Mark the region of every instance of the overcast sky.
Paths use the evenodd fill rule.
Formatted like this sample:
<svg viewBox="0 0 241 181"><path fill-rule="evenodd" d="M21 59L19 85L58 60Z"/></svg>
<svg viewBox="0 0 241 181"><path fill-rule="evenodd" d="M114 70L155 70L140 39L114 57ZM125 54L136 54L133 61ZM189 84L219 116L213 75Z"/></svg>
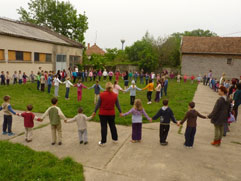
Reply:
<svg viewBox="0 0 241 181"><path fill-rule="evenodd" d="M182 32L186 30L190 31L194 29L208 29L216 33L220 36L241 36L241 13L240 9L241 5L241 0L69 0L75 7L79 13L83 13L85 11L88 18L89 28L85 34L86 42L92 45L95 41L101 48L121 48L121 39L125 39L125 45L130 45L135 41L142 38L146 31L147 31L155 37L161 36L162 37L167 36L175 32ZM19 18L16 9L21 6L27 9L27 3L30 0L0 0L0 16L15 19ZM229 34L239 32L231 35Z"/></svg>

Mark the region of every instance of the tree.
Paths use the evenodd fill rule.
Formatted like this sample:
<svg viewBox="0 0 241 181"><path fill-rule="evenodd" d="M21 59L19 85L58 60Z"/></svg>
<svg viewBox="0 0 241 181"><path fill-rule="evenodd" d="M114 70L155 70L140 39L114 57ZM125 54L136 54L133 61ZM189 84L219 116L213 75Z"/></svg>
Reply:
<svg viewBox="0 0 241 181"><path fill-rule="evenodd" d="M28 4L28 11L21 7L17 9L18 13L21 17L20 16L20 20L26 22L31 23L42 26L46 26L50 28L50 29L59 33L69 38L84 44L84 34L88 28L88 24L87 19L88 19L85 14L78 14L77 11L70 2L67 2L55 0L31 0Z"/></svg>

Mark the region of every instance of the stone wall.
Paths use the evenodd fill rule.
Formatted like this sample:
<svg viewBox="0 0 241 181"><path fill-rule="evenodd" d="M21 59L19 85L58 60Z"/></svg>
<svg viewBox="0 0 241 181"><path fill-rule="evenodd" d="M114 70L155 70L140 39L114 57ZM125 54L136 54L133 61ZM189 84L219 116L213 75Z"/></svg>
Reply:
<svg viewBox="0 0 241 181"><path fill-rule="evenodd" d="M215 78L219 78L221 77L223 73L225 73L227 78L239 78L241 75L241 56L236 56L216 55L188 55L184 54L186 55L182 55L181 68L182 66L181 71L182 75L187 74L185 75L192 76L190 75L198 76L200 73L203 77L203 75L208 73L210 69L211 70L212 70L214 79ZM227 60L228 58L232 58L232 62L231 64L227 64Z"/></svg>

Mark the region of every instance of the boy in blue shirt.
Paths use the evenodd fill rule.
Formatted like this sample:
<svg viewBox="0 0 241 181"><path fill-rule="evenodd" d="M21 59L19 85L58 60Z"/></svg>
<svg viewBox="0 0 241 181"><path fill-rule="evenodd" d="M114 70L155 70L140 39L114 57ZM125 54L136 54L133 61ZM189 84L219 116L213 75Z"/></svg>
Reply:
<svg viewBox="0 0 241 181"><path fill-rule="evenodd" d="M88 88L89 89L95 88L94 89L95 95L94 100L94 104L96 104L99 98L100 92L100 90L104 91L104 90L101 86L100 84L99 86L99 81L96 81L96 84L93 84L92 87Z"/></svg>

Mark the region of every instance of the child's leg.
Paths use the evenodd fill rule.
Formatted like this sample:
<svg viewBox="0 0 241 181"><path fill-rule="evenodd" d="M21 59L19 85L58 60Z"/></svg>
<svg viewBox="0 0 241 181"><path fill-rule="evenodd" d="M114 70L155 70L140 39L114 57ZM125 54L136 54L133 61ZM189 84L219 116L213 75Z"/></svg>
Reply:
<svg viewBox="0 0 241 181"><path fill-rule="evenodd" d="M135 140L136 142L137 138L137 123L132 123L132 140Z"/></svg>
<svg viewBox="0 0 241 181"><path fill-rule="evenodd" d="M62 142L62 128L61 123L58 125L57 126L58 140L58 142Z"/></svg>
<svg viewBox="0 0 241 181"><path fill-rule="evenodd" d="M65 98L68 99L69 97L69 89L71 88L66 88L66 93Z"/></svg>
<svg viewBox="0 0 241 181"><path fill-rule="evenodd" d="M55 125L51 125L52 141L52 143L56 143L56 126Z"/></svg>
<svg viewBox="0 0 241 181"><path fill-rule="evenodd" d="M165 143L167 138L170 127L170 125L164 125L163 138L164 143Z"/></svg>
<svg viewBox="0 0 241 181"><path fill-rule="evenodd" d="M191 147L191 130L192 132L191 127L186 127L185 136L185 141L184 145L189 147L190 145Z"/></svg>
<svg viewBox="0 0 241 181"><path fill-rule="evenodd" d="M164 138L163 140L164 134L164 125L160 124L159 136L160 138L160 143L164 143Z"/></svg>
<svg viewBox="0 0 241 181"><path fill-rule="evenodd" d="M28 140L28 129L29 128L25 127L25 140Z"/></svg>
<svg viewBox="0 0 241 181"><path fill-rule="evenodd" d="M12 116L7 116L7 121L8 129L8 133L12 133Z"/></svg>
<svg viewBox="0 0 241 181"><path fill-rule="evenodd" d="M190 146L193 146L194 142L195 135L196 131L196 127L192 127L192 129L190 139Z"/></svg>
<svg viewBox="0 0 241 181"><path fill-rule="evenodd" d="M137 139L139 142L142 138L142 123L136 123L137 125Z"/></svg>
<svg viewBox="0 0 241 181"><path fill-rule="evenodd" d="M4 115L3 128L3 133L5 133L7 129L7 115Z"/></svg>
<svg viewBox="0 0 241 181"><path fill-rule="evenodd" d="M88 142L87 129L84 129L83 132L83 138L85 143Z"/></svg>
<svg viewBox="0 0 241 181"><path fill-rule="evenodd" d="M80 143L82 140L83 142L82 134L82 130L78 130L79 138Z"/></svg>

